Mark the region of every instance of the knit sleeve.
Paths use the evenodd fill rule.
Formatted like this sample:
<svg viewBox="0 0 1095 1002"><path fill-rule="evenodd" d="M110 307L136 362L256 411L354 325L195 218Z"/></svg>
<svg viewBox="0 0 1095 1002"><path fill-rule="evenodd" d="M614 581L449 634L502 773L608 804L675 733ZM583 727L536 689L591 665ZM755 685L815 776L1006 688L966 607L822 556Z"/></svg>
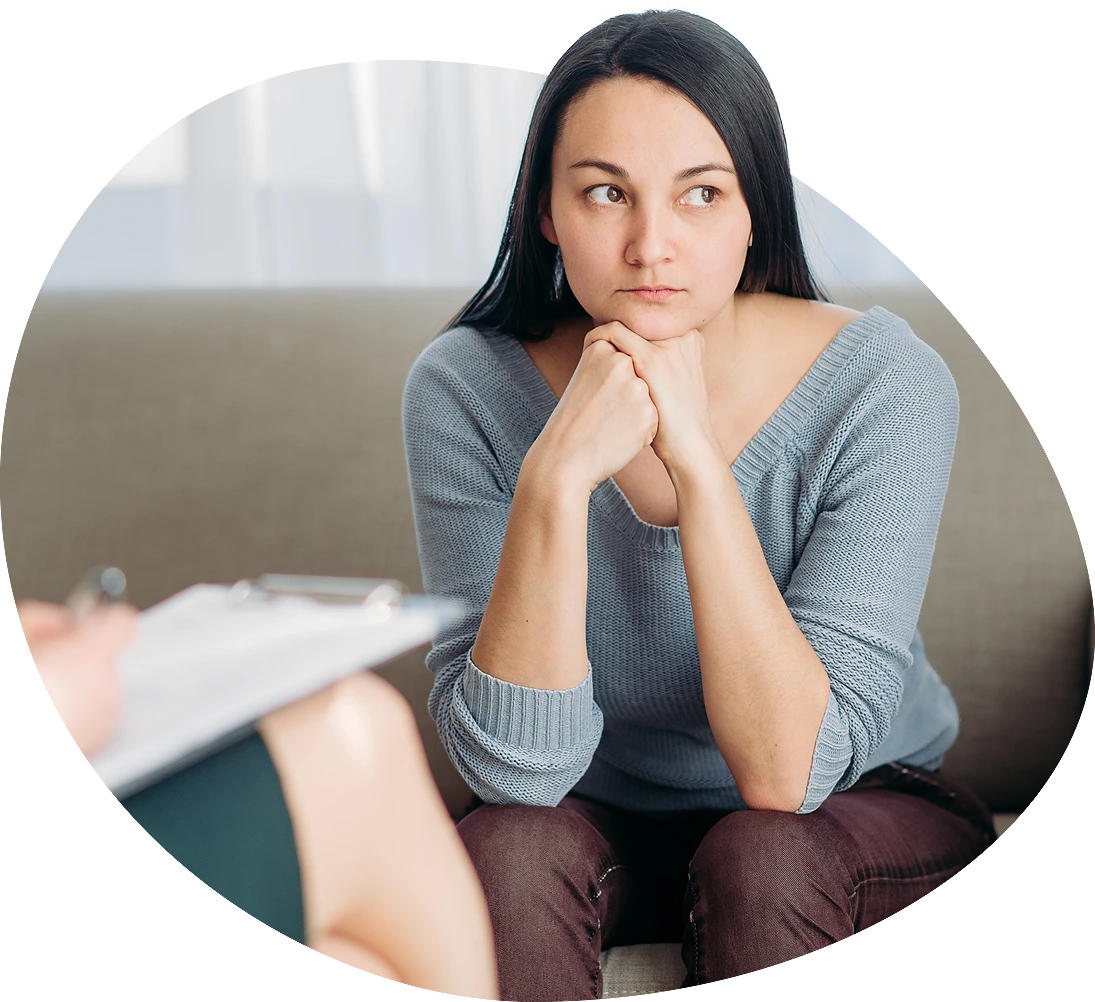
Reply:
<svg viewBox="0 0 1095 1002"><path fill-rule="evenodd" d="M456 599L465 606L465 616L439 634L426 660L435 677L428 704L449 757L471 789L486 802L556 805L586 772L600 739L604 719L594 699L591 672L580 685L563 691L541 690L509 683L483 673L469 657L493 584L507 525L520 458L513 452L513 431L498 408L484 405L482 387L497 383L500 375L485 368L474 382L428 351L413 367L404 391L403 416L405 446L420 561L426 594Z"/></svg>
<svg viewBox="0 0 1095 1002"><path fill-rule="evenodd" d="M822 484L814 526L783 596L789 611L827 670L831 691L815 747L806 796L799 813L815 810L830 793L846 789L857 781L870 757L886 738L902 697L903 676L912 663L911 645L923 599L949 476L958 422L958 395L951 375L936 352L919 342L921 351L888 369L857 403L842 429L843 439Z"/></svg>

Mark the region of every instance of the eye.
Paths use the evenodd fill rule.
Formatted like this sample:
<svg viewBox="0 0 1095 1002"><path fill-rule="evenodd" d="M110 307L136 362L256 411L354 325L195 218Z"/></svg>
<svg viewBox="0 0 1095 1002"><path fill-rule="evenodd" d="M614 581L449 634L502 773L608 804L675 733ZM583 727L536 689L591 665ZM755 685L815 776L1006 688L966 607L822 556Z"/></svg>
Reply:
<svg viewBox="0 0 1095 1002"><path fill-rule="evenodd" d="M712 186L698 186L689 190L682 198L684 204L696 206L703 205L708 205L714 202L719 190Z"/></svg>
<svg viewBox="0 0 1095 1002"><path fill-rule="evenodd" d="M589 190L588 195L595 203L602 204L617 204L623 201L623 192L617 186L606 184L602 184L595 187Z"/></svg>

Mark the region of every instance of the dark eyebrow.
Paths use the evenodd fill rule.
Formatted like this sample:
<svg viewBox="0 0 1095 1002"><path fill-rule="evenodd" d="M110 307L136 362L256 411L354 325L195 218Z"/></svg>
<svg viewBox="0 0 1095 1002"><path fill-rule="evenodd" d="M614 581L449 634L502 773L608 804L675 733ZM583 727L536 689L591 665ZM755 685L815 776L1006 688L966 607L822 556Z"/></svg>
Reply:
<svg viewBox="0 0 1095 1002"><path fill-rule="evenodd" d="M584 159L570 165L568 169L594 168L615 176L625 181L629 180L629 173L620 166L606 161L594 159ZM720 171L735 174L733 167L727 164L710 162L694 166L681 171L675 176L674 180L679 182L712 171Z"/></svg>

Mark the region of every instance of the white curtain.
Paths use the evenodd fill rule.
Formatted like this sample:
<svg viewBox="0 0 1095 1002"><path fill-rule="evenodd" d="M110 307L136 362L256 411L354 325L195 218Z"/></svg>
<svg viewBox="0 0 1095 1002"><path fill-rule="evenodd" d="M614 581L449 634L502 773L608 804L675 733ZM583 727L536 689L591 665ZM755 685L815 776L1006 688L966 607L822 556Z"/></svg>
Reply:
<svg viewBox="0 0 1095 1002"><path fill-rule="evenodd" d="M166 131L124 166L84 213L56 259L44 285L46 289L250 286L476 286L484 280L496 253L532 109L543 78L528 72L465 64L395 61L333 65L296 72L252 85L202 107ZM804 186L799 186L804 233L811 259L823 281L865 282L914 280L898 261L845 215Z"/></svg>
<svg viewBox="0 0 1095 1002"><path fill-rule="evenodd" d="M533 103L543 80L538 74L471 65L417 61L333 65L297 72L252 85L201 108L162 134L120 171L81 217L50 271L46 288L319 285L470 286L483 280L497 249Z"/></svg>

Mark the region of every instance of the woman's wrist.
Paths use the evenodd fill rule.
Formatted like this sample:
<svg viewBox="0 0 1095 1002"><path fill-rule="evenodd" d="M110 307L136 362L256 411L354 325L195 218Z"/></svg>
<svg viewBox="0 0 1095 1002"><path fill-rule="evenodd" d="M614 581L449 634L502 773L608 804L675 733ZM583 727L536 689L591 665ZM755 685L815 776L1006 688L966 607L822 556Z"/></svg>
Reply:
<svg viewBox="0 0 1095 1002"><path fill-rule="evenodd" d="M671 454L661 458L679 499L682 494L705 490L719 485L729 473L729 464L719 444L714 439L704 438L689 449L676 451Z"/></svg>
<svg viewBox="0 0 1095 1002"><path fill-rule="evenodd" d="M547 448L538 440L529 450L522 465L518 480L517 489L531 499L543 498L549 501L553 507L572 505L584 509L596 484L591 484L573 464L563 450Z"/></svg>

